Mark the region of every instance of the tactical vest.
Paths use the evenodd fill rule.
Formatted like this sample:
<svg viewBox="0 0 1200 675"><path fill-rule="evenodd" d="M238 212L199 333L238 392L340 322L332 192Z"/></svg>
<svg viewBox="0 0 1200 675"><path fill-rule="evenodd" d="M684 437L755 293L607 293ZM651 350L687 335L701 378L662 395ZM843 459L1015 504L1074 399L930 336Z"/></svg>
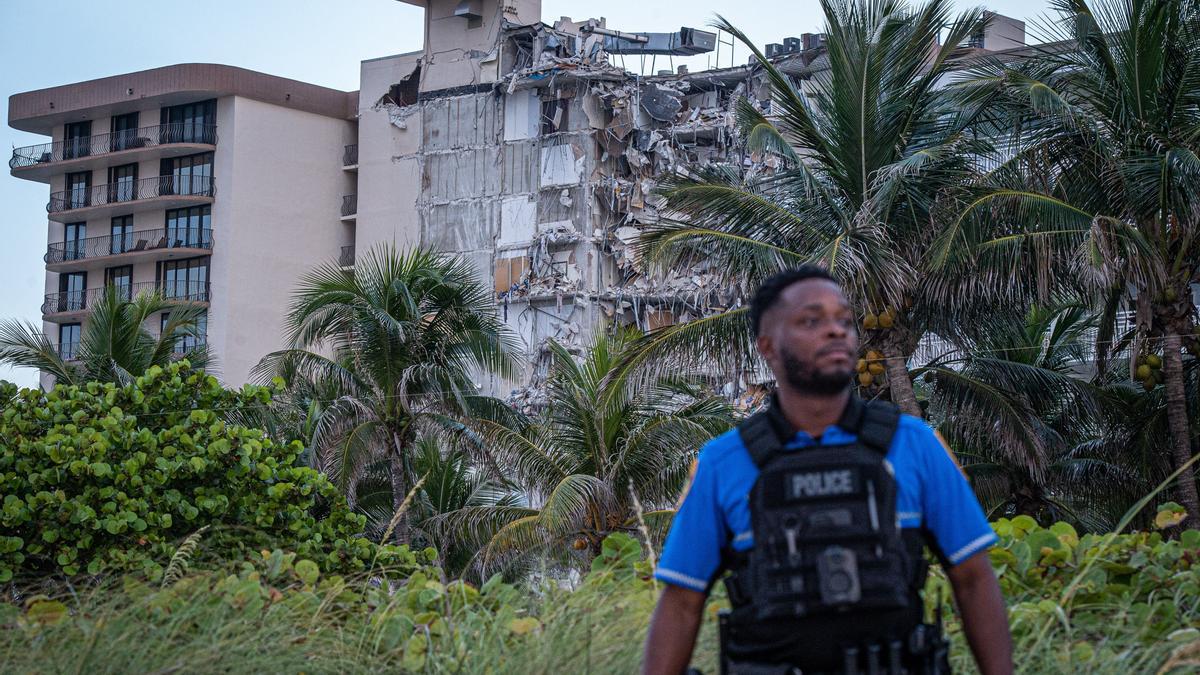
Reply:
<svg viewBox="0 0 1200 675"><path fill-rule="evenodd" d="M739 433L760 473L748 497L755 546L748 552L726 551L726 565L732 574L725 579L733 609L729 621L729 657L736 661L793 664L812 671L840 670L847 648L905 640L921 622L923 611L919 593L927 573L920 530L901 530L896 511L897 483L886 456L899 422L899 410L891 404L852 402L839 425L856 434L856 443L783 451L777 411L755 414L739 427Z"/></svg>

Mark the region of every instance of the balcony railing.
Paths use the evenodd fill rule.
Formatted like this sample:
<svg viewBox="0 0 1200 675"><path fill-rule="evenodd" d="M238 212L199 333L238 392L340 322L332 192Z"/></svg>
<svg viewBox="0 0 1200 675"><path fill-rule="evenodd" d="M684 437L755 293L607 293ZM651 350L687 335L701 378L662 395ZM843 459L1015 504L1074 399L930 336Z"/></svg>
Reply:
<svg viewBox="0 0 1200 675"><path fill-rule="evenodd" d="M352 195L347 195L343 196L341 208L341 216L346 217L354 215L357 213L357 194Z"/></svg>
<svg viewBox="0 0 1200 675"><path fill-rule="evenodd" d="M59 357L65 361L70 362L78 360L80 341L70 341L61 343L55 346L55 350Z"/></svg>
<svg viewBox="0 0 1200 675"><path fill-rule="evenodd" d="M118 286L125 300L131 300L142 293L160 293L165 300L183 303L208 302L210 298L210 285L206 282L167 282L145 282ZM101 300L108 287L103 287L79 291L65 291L47 294L41 309L43 315L85 311Z"/></svg>
<svg viewBox="0 0 1200 675"><path fill-rule="evenodd" d="M355 245L350 245L348 246L342 246L339 257L339 264L343 267L352 267L355 263Z"/></svg>
<svg viewBox="0 0 1200 675"><path fill-rule="evenodd" d="M216 126L182 122L138 128L77 138L51 143L15 148L9 163L10 169L14 169L133 149L180 143L215 145L217 141Z"/></svg>
<svg viewBox="0 0 1200 675"><path fill-rule="evenodd" d="M350 144L345 146L344 145L343 162L344 167L354 166L358 164L358 144Z"/></svg>
<svg viewBox="0 0 1200 675"><path fill-rule="evenodd" d="M194 196L211 197L215 195L211 176L192 176L186 177L164 176L155 176L133 181L113 183L85 188L76 188L52 193L47 208L48 213L54 213L90 207L148 199L163 196Z"/></svg>
<svg viewBox="0 0 1200 675"><path fill-rule="evenodd" d="M50 244L44 258L46 264L54 264L122 254L162 249L189 248L212 250L213 244L212 229L184 228L161 228L153 230L147 230Z"/></svg>

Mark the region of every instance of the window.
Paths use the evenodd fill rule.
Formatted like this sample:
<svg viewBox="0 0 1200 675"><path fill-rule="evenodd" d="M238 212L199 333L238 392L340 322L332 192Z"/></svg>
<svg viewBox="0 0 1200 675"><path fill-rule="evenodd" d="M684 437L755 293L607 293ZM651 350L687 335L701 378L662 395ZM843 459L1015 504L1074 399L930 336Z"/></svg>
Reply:
<svg viewBox="0 0 1200 675"><path fill-rule="evenodd" d="M207 301L209 257L204 257L160 263L159 282L165 298L194 301Z"/></svg>
<svg viewBox="0 0 1200 675"><path fill-rule="evenodd" d="M557 99L543 100L541 108L541 134L545 135L567 130L568 124L569 100L561 98Z"/></svg>
<svg viewBox="0 0 1200 675"><path fill-rule="evenodd" d="M90 155L91 135L91 121L85 121L66 124L64 130L64 140L63 159L71 159Z"/></svg>
<svg viewBox="0 0 1200 675"><path fill-rule="evenodd" d="M171 248L182 247L190 247L211 248L211 206L206 205L189 208L170 210L166 211L166 228L168 244Z"/></svg>
<svg viewBox="0 0 1200 675"><path fill-rule="evenodd" d="M213 143L215 139L214 135L216 110L216 100L209 100L200 102L179 105L161 109L162 143Z"/></svg>
<svg viewBox="0 0 1200 675"><path fill-rule="evenodd" d="M84 243L86 236L86 222L77 222L75 223L67 223L64 227L64 260L68 261L73 260L78 260L86 257Z"/></svg>
<svg viewBox="0 0 1200 675"><path fill-rule="evenodd" d="M111 122L110 151L120 151L145 145L145 140L138 137L138 112L113 116Z"/></svg>
<svg viewBox="0 0 1200 675"><path fill-rule="evenodd" d="M81 330L81 325L77 323L72 324L64 324L59 326L59 356L64 360L68 361L77 359Z"/></svg>
<svg viewBox="0 0 1200 675"><path fill-rule="evenodd" d="M125 165L110 167L108 171L109 197L109 203L129 201L138 198L136 187L137 175L137 163L133 163Z"/></svg>
<svg viewBox="0 0 1200 675"><path fill-rule="evenodd" d="M86 308L86 297L87 275L85 271L65 274L60 274L59 279L60 290L57 311L61 312L72 311L78 311Z"/></svg>
<svg viewBox="0 0 1200 675"><path fill-rule="evenodd" d="M133 246L133 219L132 215L126 215L112 218L111 225L110 254L117 254L127 252L131 250Z"/></svg>
<svg viewBox="0 0 1200 675"><path fill-rule="evenodd" d="M73 209L85 207L90 204L91 171L69 173L66 176L66 198L65 209Z"/></svg>
<svg viewBox="0 0 1200 675"><path fill-rule="evenodd" d="M160 181L160 194L195 195L211 195L211 187L213 152L162 160L160 173L162 177Z"/></svg>
<svg viewBox="0 0 1200 675"><path fill-rule="evenodd" d="M122 298L129 302L133 297L133 277L131 264L123 266L106 268L106 285L117 288Z"/></svg>
<svg viewBox="0 0 1200 675"><path fill-rule="evenodd" d="M206 344L207 326L207 311L197 317L195 324L192 328L181 331L181 335L176 338L173 348L173 353L179 355ZM170 312L164 312L160 319L160 336L167 331L170 320Z"/></svg>

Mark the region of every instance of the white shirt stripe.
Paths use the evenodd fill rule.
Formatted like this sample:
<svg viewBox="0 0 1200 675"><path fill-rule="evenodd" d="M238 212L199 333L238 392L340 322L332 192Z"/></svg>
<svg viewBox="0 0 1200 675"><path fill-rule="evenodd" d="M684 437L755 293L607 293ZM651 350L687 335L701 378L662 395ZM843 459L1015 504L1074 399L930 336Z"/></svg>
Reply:
<svg viewBox="0 0 1200 675"><path fill-rule="evenodd" d="M706 591L708 585L706 581L684 574L660 567L655 570L655 577L668 582L674 582L678 584L700 592Z"/></svg>
<svg viewBox="0 0 1200 675"><path fill-rule="evenodd" d="M988 533L978 537L961 548L947 558L951 563L956 565L963 560L998 540L994 533Z"/></svg>
<svg viewBox="0 0 1200 675"><path fill-rule="evenodd" d="M753 531L746 531L736 535L733 540L734 543L738 543L748 541L753 538Z"/></svg>

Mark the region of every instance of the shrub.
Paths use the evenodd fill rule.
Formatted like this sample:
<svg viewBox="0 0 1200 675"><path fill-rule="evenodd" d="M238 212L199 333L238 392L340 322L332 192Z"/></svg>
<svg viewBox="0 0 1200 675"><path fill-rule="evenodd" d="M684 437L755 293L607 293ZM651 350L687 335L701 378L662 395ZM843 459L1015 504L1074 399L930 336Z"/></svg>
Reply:
<svg viewBox="0 0 1200 675"><path fill-rule="evenodd" d="M19 576L136 571L157 579L184 537L206 527L195 562L242 560L264 548L286 547L330 572L357 572L373 565L413 567L417 559L406 547L378 547L360 536L365 519L351 512L335 487L320 473L297 465L300 443L276 444L261 431L228 422L269 403L270 389L248 386L239 391L224 390L215 379L183 362L164 368L153 367L127 387L93 382L76 386L58 386L48 392L4 386L0 398L6 401L0 423L0 582Z"/></svg>

